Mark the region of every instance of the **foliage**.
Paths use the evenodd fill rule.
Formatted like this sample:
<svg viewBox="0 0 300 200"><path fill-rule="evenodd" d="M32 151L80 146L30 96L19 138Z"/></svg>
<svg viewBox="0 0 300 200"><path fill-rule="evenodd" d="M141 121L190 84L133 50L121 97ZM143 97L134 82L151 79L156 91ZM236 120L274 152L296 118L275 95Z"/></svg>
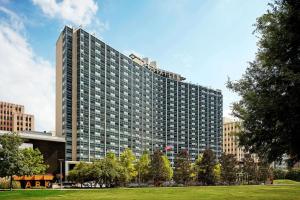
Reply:
<svg viewBox="0 0 300 200"><path fill-rule="evenodd" d="M104 160L103 171L103 180L106 187L112 187L116 185L120 182L120 178L122 171L122 170L118 161L116 158L115 154L111 152L109 152Z"/></svg>
<svg viewBox="0 0 300 200"><path fill-rule="evenodd" d="M222 154L219 160L221 167L221 178L222 182L231 185L229 184L234 184L236 180L236 173L238 172L237 168L237 164L238 164L236 159L234 155L232 154Z"/></svg>
<svg viewBox="0 0 300 200"><path fill-rule="evenodd" d="M23 142L19 135L15 133L10 133L12 134L4 134L4 135L0 137L0 144L3 148L0 148L0 159L1 157L0 166L0 176L2 176L23 175L21 168L22 170L21 154L19 150L19 147Z"/></svg>
<svg viewBox="0 0 300 200"><path fill-rule="evenodd" d="M190 167L191 171L190 176L190 180L193 182L197 182L197 177L198 179L197 174L197 165L194 163L196 162L192 163L191 164L191 169ZM198 158L199 160L199 157Z"/></svg>
<svg viewBox="0 0 300 200"><path fill-rule="evenodd" d="M139 184L142 180L142 182L147 182L150 178L150 156L148 152L146 151L145 151L137 162L135 167L138 173L138 178Z"/></svg>
<svg viewBox="0 0 300 200"><path fill-rule="evenodd" d="M168 159L164 156L162 152L158 150L156 150L151 157L151 163L150 161L151 171L151 175L153 179L155 187L156 186L160 186L164 180L165 181L169 180L172 178L172 174L173 172Z"/></svg>
<svg viewBox="0 0 300 200"><path fill-rule="evenodd" d="M49 166L44 164L44 159L42 154L41 153L38 149L29 148L25 148L25 149L20 150L21 156L22 168L23 174L27 175L44 174L48 167Z"/></svg>
<svg viewBox="0 0 300 200"><path fill-rule="evenodd" d="M10 134L4 134L4 135L0 137L0 144L3 148L0 148L0 175L1 177L5 176L9 176L10 178L10 189L12 189L13 185L12 176L15 175L21 175L23 174L22 167L23 166L22 161L22 157L19 148L23 141L22 140L17 133L12 133Z"/></svg>
<svg viewBox="0 0 300 200"><path fill-rule="evenodd" d="M137 176L137 172L135 168L135 164L136 158L131 149L126 149L121 153L120 158L120 163L122 168L121 179L122 183L126 184L125 185L131 181Z"/></svg>
<svg viewBox="0 0 300 200"><path fill-rule="evenodd" d="M203 153L203 155L199 156L195 163L196 164L197 172L197 177L198 181L204 185L214 185L216 182L215 166L216 166L216 158L212 150L208 149L206 149Z"/></svg>
<svg viewBox="0 0 300 200"><path fill-rule="evenodd" d="M104 170L104 161L103 159L101 160L97 160L93 162L91 168L92 168L91 171L92 176L91 177L95 183L95 187L98 183L99 184L101 188L104 183L104 172L103 174Z"/></svg>
<svg viewBox="0 0 300 200"><path fill-rule="evenodd" d="M287 172L287 170L279 169L275 169L273 170L274 178L275 179L285 179Z"/></svg>
<svg viewBox="0 0 300 200"><path fill-rule="evenodd" d="M0 178L0 189L9 189L10 187L10 179L4 178ZM15 189L20 189L21 187L21 185L19 181L12 181L12 188Z"/></svg>
<svg viewBox="0 0 300 200"><path fill-rule="evenodd" d="M219 163L217 163L214 168L214 171L213 171L215 175L215 179L216 183L220 182L221 178L221 164Z"/></svg>
<svg viewBox="0 0 300 200"><path fill-rule="evenodd" d="M259 162L258 167L258 171L257 178L258 182L262 183L263 182L267 182L265 181L269 180L273 179L273 169L271 168L269 163L267 162L261 162L263 161Z"/></svg>
<svg viewBox="0 0 300 200"><path fill-rule="evenodd" d="M70 170L68 176L68 180L76 183L80 183L81 187L82 187L83 183L91 180L92 179L92 175L91 170L92 169L91 164L82 162L78 163L74 168L75 169Z"/></svg>
<svg viewBox="0 0 300 200"><path fill-rule="evenodd" d="M163 173L165 177L165 180L168 181L172 179L173 175L173 170L171 166L170 162L166 155L164 155L162 156L163 162Z"/></svg>
<svg viewBox="0 0 300 200"><path fill-rule="evenodd" d="M240 144L244 146L252 153L256 153L260 155L266 155L269 162L280 160L285 153L290 156L291 165L300 160L300 136L299 132L300 128L300 58L300 6L299 1L289 0L276 0L274 4L270 4L270 8L267 13L257 19L256 28L256 32L259 38L258 49L255 60L250 63L245 73L241 79L235 82L228 81L227 87L241 96L241 100L233 104L233 115L243 121L243 128L239 136Z"/></svg>
<svg viewBox="0 0 300 200"><path fill-rule="evenodd" d="M256 183L258 182L257 177L257 165L254 160L251 156L250 154L245 154L243 159L242 162L243 160L242 172L247 174L248 178L248 183L249 185L250 181L252 181Z"/></svg>
<svg viewBox="0 0 300 200"><path fill-rule="evenodd" d="M191 164L188 153L186 150L181 150L176 156L174 164L175 169L174 172L174 178L175 182L180 184L184 184L186 185L191 179L191 172L192 174Z"/></svg>
<svg viewBox="0 0 300 200"><path fill-rule="evenodd" d="M300 181L300 170L299 168L297 169L292 169L288 171L286 175L286 179L288 179L296 181Z"/></svg>
<svg viewBox="0 0 300 200"><path fill-rule="evenodd" d="M13 175L27 175L40 174L45 172L48 166L44 164L43 157L38 149L34 149L30 148L22 149L19 148L23 142L23 141L17 133L9 133L1 136L0 139L0 144L3 148L0 148L0 176L4 177L5 176L10 176L10 181L11 189L13 185L12 178Z"/></svg>

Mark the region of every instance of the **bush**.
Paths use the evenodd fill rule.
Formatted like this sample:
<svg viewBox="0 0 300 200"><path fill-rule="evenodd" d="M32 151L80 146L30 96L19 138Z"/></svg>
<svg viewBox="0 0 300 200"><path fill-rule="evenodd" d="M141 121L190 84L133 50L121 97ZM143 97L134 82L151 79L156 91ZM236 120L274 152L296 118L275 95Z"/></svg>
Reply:
<svg viewBox="0 0 300 200"><path fill-rule="evenodd" d="M296 181L300 181L300 168L296 169L292 169L289 171L287 173L285 178L288 179Z"/></svg>
<svg viewBox="0 0 300 200"><path fill-rule="evenodd" d="M10 187L10 180L7 178L0 178L0 189L9 189ZM20 189L21 187L21 185L19 181L14 181L12 182L13 188L14 189Z"/></svg>
<svg viewBox="0 0 300 200"><path fill-rule="evenodd" d="M274 169L273 173L275 181L277 179L285 179L286 178L287 170L278 169Z"/></svg>

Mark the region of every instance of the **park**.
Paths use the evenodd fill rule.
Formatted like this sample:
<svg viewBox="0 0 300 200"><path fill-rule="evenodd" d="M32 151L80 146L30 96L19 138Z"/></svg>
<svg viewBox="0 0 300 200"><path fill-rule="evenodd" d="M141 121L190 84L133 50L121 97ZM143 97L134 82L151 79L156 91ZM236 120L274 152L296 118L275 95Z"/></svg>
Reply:
<svg viewBox="0 0 300 200"><path fill-rule="evenodd" d="M11 200L20 200L18 199L27 200L48 199L55 200L75 200L79 199L94 200L98 199L109 200L133 200L131 199L140 200L151 200L155 199L164 200L193 200L197 199L210 200L239 200L237 199L250 200L254 199L257 200L300 200L300 184L299 184L287 185L279 185L269 186L265 185L245 186L214 186L192 187L182 187L146 188L112 188L114 189L69 190L18 190L11 192L0 192L0 199Z"/></svg>
<svg viewBox="0 0 300 200"><path fill-rule="evenodd" d="M98 37L93 31L107 26L95 17L100 3L95 0L75 1L45 1L35 0L23 4L31 8L22 20L24 5L0 0L0 42L3 46L0 52L0 79L5 80L0 85L5 87L5 91L0 90L0 200L151 200L300 200L300 4L300 0L269 0L266 10L255 13L262 1L245 5L237 1L227 1L225 6L218 1L211 2L212 10L205 1L189 1L189 9L183 3L171 8L173 1L158 14L163 1L153 7L144 2L131 13L120 16L110 27L119 35L113 37L112 31L105 36ZM10 102L14 94L7 91L13 82L31 83L27 88L35 88L40 82L27 77L38 76L44 79L52 74L51 83L55 92L55 131L35 131L34 115L25 113L23 105ZM211 83L222 85L220 90L190 82L182 74L182 68L195 67L187 70L199 81L204 81L203 72L195 68L204 64L207 59ZM44 108L47 103L42 102L35 111L46 114L37 116L38 129L49 127L54 118ZM44 19L45 23L55 20L59 20L51 35L41 34L47 26L28 24L29 18ZM51 69L44 78L36 68L22 81L17 74L28 70L19 66L46 65ZM45 84L43 88L35 98L30 91L16 96L18 100L29 98L26 104L35 104L45 89ZM144 53L162 60L163 65L177 66L178 73L161 68L155 59L142 56ZM55 71L51 63L34 53L34 49L43 52L52 59L55 47ZM154 28L150 28L149 18L159 24L170 10L172 14L168 22ZM150 30L151 38L135 25L131 28L132 21L138 21ZM119 45L125 43L143 45L133 46L139 53ZM102 3L105 15L114 10L106 2ZM253 47L245 45L251 29L255 41L251 39ZM43 48L31 48L32 41L45 43ZM125 25L124 15L138 14ZM7 75L2 66L18 67ZM118 51L104 41L117 42ZM214 10L219 24L211 20ZM246 24L248 28L239 33L240 26ZM184 9L186 13L185 17L176 18ZM118 30L115 26L123 23L125 28ZM59 31L59 35L54 47L53 39ZM169 28L165 25L176 24L176 29ZM58 26L69 23L61 31ZM36 38L27 38L25 28L31 36ZM179 53L171 52L178 46ZM234 12L234 18L225 19ZM154 49L145 53L145 47ZM174 62L165 62L165 56ZM226 29L213 29L225 25ZM235 76L229 72L239 70ZM142 37L138 38L139 31L143 32ZM128 35L135 39L130 43ZM210 60L222 60L217 64ZM150 15L141 16L151 10ZM35 25L34 31L28 28ZM139 41L152 41L144 44ZM18 85L19 92L24 88ZM236 8L229 6L234 2ZM237 67L230 68L235 62ZM123 4L121 10L127 10ZM130 34L125 30L134 30ZM111 40L120 37L120 41ZM221 15L224 8L226 15ZM110 15L115 16L120 10ZM247 16L253 27L246 20Z"/></svg>

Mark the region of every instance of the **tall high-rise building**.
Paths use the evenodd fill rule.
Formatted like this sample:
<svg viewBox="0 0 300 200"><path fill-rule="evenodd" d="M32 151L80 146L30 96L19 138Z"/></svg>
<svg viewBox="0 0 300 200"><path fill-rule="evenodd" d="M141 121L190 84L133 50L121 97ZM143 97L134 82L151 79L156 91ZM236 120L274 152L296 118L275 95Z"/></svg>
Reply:
<svg viewBox="0 0 300 200"><path fill-rule="evenodd" d="M34 116L29 114L25 114L24 111L24 106L6 102L1 102L0 100L0 130L7 131L15 132L24 131L33 131L34 129Z"/></svg>
<svg viewBox="0 0 300 200"><path fill-rule="evenodd" d="M156 66L156 62L149 62L147 58L142 59L132 54L129 58L82 29L73 29L66 26L61 33L56 44L56 133L66 136L66 161L89 161L102 158L110 151L114 152L117 156L126 148L131 148L138 157L143 151L147 150L151 152L157 149L163 150L167 145L169 149L166 153L171 161L179 150L187 149L192 160L207 148L211 148L219 157L222 151L222 95L221 91L185 82L181 75L160 69Z"/></svg>

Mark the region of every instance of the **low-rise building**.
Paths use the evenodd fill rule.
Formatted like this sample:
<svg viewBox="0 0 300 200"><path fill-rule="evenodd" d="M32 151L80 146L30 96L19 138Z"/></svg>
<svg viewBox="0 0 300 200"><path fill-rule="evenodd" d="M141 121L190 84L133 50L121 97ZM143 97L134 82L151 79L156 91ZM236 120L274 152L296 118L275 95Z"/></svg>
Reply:
<svg viewBox="0 0 300 200"><path fill-rule="evenodd" d="M30 148L39 149L44 158L44 162L49 166L46 172L55 175L55 174L59 174L60 167L59 163L59 159L65 159L65 138L63 137L55 136L51 133L46 132L26 131L21 131L23 132L18 132L19 136L23 139L23 143L20 148ZM9 134L12 132L8 131L1 131L0 129L0 137L5 134Z"/></svg>

